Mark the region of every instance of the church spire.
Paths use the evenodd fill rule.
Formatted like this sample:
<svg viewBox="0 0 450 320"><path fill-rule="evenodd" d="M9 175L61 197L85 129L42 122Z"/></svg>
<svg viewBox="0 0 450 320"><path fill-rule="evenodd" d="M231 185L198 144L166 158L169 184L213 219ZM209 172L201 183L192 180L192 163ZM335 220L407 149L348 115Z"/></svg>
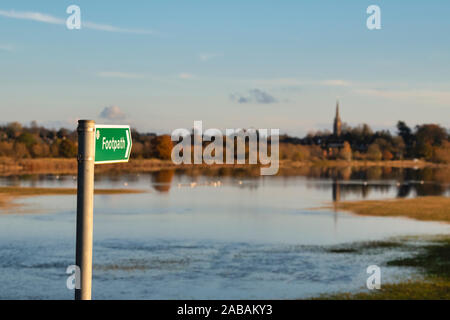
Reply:
<svg viewBox="0 0 450 320"><path fill-rule="evenodd" d="M336 115L334 121L334 126L333 130L334 136L339 137L340 137L341 133L341 129L342 125L339 112L339 100L337 100L336 105Z"/></svg>

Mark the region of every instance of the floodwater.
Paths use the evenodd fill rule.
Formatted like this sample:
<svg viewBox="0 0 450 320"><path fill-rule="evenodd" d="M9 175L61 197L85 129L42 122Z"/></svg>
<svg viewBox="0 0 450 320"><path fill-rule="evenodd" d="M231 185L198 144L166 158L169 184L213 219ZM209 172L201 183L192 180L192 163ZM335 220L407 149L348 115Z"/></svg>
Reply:
<svg viewBox="0 0 450 320"><path fill-rule="evenodd" d="M252 177L240 174L228 176L168 171L144 174L96 175L96 188L120 188L143 189L146 193L136 194L96 195L94 215L93 299L284 299L303 298L336 291L364 290L367 277L366 268L370 265L379 265L382 269L382 281L394 281L409 278L411 273L384 265L392 257L408 254L400 249L373 250L362 254L330 252L330 248L345 244L387 239L398 236L433 234L449 234L449 225L432 222L422 222L401 218L364 217L329 209L317 209L335 201L365 199L387 199L431 194L450 195L448 182L417 170L395 171L379 172L374 176L363 172L324 172L292 176ZM66 288L66 268L74 263L75 248L76 196L41 196L17 199L22 206L0 214L0 299L73 299L73 291ZM44 175L0 178L0 186L76 187L75 176Z"/></svg>

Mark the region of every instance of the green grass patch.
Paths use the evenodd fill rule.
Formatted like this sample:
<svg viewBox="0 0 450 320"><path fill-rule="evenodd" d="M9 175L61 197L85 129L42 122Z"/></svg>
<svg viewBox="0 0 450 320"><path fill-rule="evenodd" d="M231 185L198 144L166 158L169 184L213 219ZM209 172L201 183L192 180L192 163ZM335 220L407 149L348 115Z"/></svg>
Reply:
<svg viewBox="0 0 450 320"><path fill-rule="evenodd" d="M427 276L443 278L450 280L450 238L446 238L448 239L434 241L434 243L425 247L421 252L413 257L392 260L387 263L388 266L396 266L413 267L421 269Z"/></svg>
<svg viewBox="0 0 450 320"><path fill-rule="evenodd" d="M381 289L354 293L347 292L321 295L316 299L346 300L348 299L355 300L422 300L426 299L439 300L450 300L450 236L441 236L430 240L426 240L431 242L418 247L419 252L413 256L399 259L395 259L387 262L387 266L406 267L413 267L420 271L419 280L413 280L396 283L381 284ZM371 246L364 245L361 247L370 248L386 248L399 242L374 242ZM417 239L412 239L409 241L417 241Z"/></svg>
<svg viewBox="0 0 450 320"><path fill-rule="evenodd" d="M368 253L367 251L373 250L390 249L394 249L408 246L404 242L400 241L371 241L369 242L361 242L341 245L329 247L324 250L329 253L337 253L348 254L352 253L357 254Z"/></svg>
<svg viewBox="0 0 450 320"><path fill-rule="evenodd" d="M450 299L450 281L443 279L435 279L432 281L423 280L417 281L410 281L393 284L382 284L381 290L374 290L369 292L349 293L341 293L319 296L318 299L333 300L446 300Z"/></svg>

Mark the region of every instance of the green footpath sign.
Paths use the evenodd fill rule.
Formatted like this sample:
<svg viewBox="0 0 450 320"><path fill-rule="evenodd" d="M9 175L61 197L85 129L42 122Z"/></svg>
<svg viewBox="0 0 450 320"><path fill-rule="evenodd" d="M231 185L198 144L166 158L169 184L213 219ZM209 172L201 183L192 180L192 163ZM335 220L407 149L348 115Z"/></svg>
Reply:
<svg viewBox="0 0 450 320"><path fill-rule="evenodd" d="M132 143L130 126L114 125L95 125L95 164L109 163L128 162L131 151Z"/></svg>

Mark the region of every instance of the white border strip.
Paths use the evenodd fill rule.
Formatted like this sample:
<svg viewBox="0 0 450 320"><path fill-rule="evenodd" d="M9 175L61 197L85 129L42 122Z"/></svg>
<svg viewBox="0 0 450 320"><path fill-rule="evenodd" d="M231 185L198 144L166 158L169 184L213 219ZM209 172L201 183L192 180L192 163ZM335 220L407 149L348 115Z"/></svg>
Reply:
<svg viewBox="0 0 450 320"><path fill-rule="evenodd" d="M128 162L131 154L132 144L131 129L129 125L108 125L96 124L94 128L94 139L96 139L96 133L97 129L108 128L116 128L120 129L121 128L128 129L127 132L126 137L127 135L127 141L129 141L128 148L125 153L125 156L127 156L127 160L115 160L99 161L95 161L95 151L94 154L94 164L101 164L120 163L124 163ZM95 141L94 144L95 146Z"/></svg>

